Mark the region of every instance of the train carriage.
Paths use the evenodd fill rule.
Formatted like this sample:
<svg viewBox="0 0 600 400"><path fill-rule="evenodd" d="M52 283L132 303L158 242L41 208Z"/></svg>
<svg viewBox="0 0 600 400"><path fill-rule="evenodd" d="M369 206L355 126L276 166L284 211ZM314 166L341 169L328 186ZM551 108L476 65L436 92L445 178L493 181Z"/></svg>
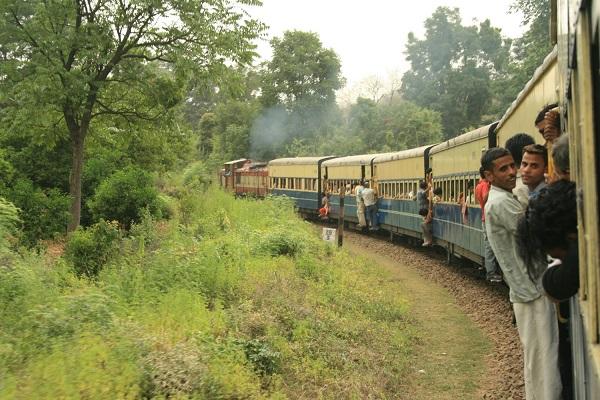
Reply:
<svg viewBox="0 0 600 400"><path fill-rule="evenodd" d="M557 3L556 19L558 58L558 82L562 127L569 136L571 179L576 181L578 189L578 229L580 288L577 298L571 301L571 317L570 322L572 335L575 399L596 399L600 391L600 282L600 228L598 218L600 214L598 199L600 160L600 78L598 74L600 67L600 1L562 0Z"/></svg>
<svg viewBox="0 0 600 400"><path fill-rule="evenodd" d="M269 161L267 166L269 191L275 195L284 195L293 199L299 211L304 214L312 214L317 213L321 203L322 191L321 164L325 161L334 157L332 156L326 156L324 157L306 157L282 158Z"/></svg>
<svg viewBox="0 0 600 400"><path fill-rule="evenodd" d="M235 192L235 186L236 182L235 171L243 166L249 160L244 158L240 159L231 161L224 163L222 168L219 173L219 181L220 185L224 190L236 193Z"/></svg>
<svg viewBox="0 0 600 400"><path fill-rule="evenodd" d="M341 188L346 188L349 184L350 190L345 193L347 198L345 201L345 219L352 222L358 222L356 201L353 188L361 181L369 182L375 190L376 185L373 161L378 154L368 154L366 155L358 155L334 158L324 162L321 167L321 174L323 182L323 186L329 195L330 215L336 218L339 214L339 192Z"/></svg>
<svg viewBox="0 0 600 400"><path fill-rule="evenodd" d="M435 242L447 248L449 254L455 254L472 260L479 264L483 263L484 251L481 218L481 210L474 197L474 189L480 177L479 171L482 152L495 145L495 133L496 122L456 137L435 146L429 152L430 166L433 172L433 187L442 189L442 198L435 208L433 227L433 234Z"/></svg>
<svg viewBox="0 0 600 400"><path fill-rule="evenodd" d="M374 158L373 167L376 178L379 196L378 207L378 222L381 227L393 233L398 233L415 237L422 237L421 225L423 218L418 213L418 206L416 200L419 181L425 180L425 172L429 167L429 151L434 145L429 145L413 149L381 155Z"/></svg>
<svg viewBox="0 0 600 400"><path fill-rule="evenodd" d="M235 187L234 191L236 195L241 196L263 197L267 194L268 184L268 177L267 162L254 162L247 160L243 166L234 171L235 181Z"/></svg>
<svg viewBox="0 0 600 400"><path fill-rule="evenodd" d="M496 128L496 138L498 146L505 146L506 141L515 134L520 133L526 133L533 137L537 143L543 143L544 139L535 126L534 122L538 113L546 105L558 102L558 53L556 48L545 59L543 63L536 70L533 76L527 83L500 120Z"/></svg>

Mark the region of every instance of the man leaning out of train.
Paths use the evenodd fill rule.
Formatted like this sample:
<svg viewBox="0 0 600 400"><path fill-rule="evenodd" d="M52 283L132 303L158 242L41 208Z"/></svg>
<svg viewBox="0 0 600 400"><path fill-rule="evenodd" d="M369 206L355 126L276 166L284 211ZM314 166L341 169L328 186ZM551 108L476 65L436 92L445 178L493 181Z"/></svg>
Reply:
<svg viewBox="0 0 600 400"><path fill-rule="evenodd" d="M534 123L539 132L544 138L545 142L545 146L547 149L549 154L551 154L554 143L561 135L560 122L560 114L558 110L558 103L553 103L545 106L540 110L535 119ZM551 182L556 180L553 160L550 158L548 168L548 181Z"/></svg>
<svg viewBox="0 0 600 400"><path fill-rule="evenodd" d="M524 372L526 400L560 400L562 388L558 365L558 325L553 305L547 297L543 295L540 282L541 273L546 269L546 262L538 262L533 268L529 268L517 249L517 226L519 218L524 212L524 206L512 194L516 181L517 169L513 158L509 151L503 148L491 148L482 155L481 163L486 179L490 182L491 187L485 208L486 222L486 232L491 246L504 275L504 279L509 287L509 295L516 319L518 331L524 354Z"/></svg>
<svg viewBox="0 0 600 400"><path fill-rule="evenodd" d="M377 230L379 229L377 221L377 196L373 188L371 188L368 182L365 182L365 188L362 192L362 197L366 210L367 221L370 226L369 230Z"/></svg>

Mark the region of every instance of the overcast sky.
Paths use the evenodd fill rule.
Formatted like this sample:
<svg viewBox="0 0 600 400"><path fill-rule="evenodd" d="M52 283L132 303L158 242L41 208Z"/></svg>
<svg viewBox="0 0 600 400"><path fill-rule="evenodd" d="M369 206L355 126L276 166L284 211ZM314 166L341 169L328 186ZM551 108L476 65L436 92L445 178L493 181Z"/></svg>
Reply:
<svg viewBox="0 0 600 400"><path fill-rule="evenodd" d="M315 32L319 35L324 47L333 49L341 59L343 76L347 79L346 95L351 92L356 95L365 79L374 76L385 82L394 76L399 76L410 67L405 60L404 52L408 33L413 31L419 38L423 38L425 20L440 6L456 7L460 9L463 25L470 25L474 18L481 22L489 17L493 26L501 28L504 36L515 37L522 35L523 29L520 25L520 14L509 14L509 6L514 0L418 0L414 2L407 2L396 0L373 0L369 1L337 0L263 0L263 7L253 7L249 13L269 26L267 41L259 43L258 50L263 59L270 59L271 51L268 42L272 37L281 37L286 30L298 30Z"/></svg>

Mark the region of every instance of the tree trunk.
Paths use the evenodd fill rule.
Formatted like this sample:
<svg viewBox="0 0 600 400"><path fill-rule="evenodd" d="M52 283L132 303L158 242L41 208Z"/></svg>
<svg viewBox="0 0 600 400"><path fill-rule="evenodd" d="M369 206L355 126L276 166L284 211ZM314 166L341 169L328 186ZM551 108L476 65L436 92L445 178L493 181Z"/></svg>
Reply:
<svg viewBox="0 0 600 400"><path fill-rule="evenodd" d="M70 185L71 205L70 210L71 218L68 227L68 232L72 232L76 230L80 223L81 211L81 197L82 179L84 155L84 144L85 136L81 131L81 127L74 132L71 132L72 146L72 167L70 177Z"/></svg>

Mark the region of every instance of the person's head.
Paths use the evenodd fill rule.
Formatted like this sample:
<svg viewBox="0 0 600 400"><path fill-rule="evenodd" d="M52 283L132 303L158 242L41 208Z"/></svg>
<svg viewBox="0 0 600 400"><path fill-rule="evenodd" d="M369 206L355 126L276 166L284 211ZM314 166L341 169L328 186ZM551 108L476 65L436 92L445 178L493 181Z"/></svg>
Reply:
<svg viewBox="0 0 600 400"><path fill-rule="evenodd" d="M556 141L553 145L552 150L552 157L554 162L555 170L556 175L561 179L570 180L569 148L569 140L567 135L561 135Z"/></svg>
<svg viewBox="0 0 600 400"><path fill-rule="evenodd" d="M535 119L534 124L539 130L539 125L544 121L546 113L559 106L556 102L551 104L546 104L538 113Z"/></svg>
<svg viewBox="0 0 600 400"><path fill-rule="evenodd" d="M420 182L419 180L419 188L423 190L427 189L427 183L425 181L421 180Z"/></svg>
<svg viewBox="0 0 600 400"><path fill-rule="evenodd" d="M577 241L577 219L576 190L575 183L564 180L559 180L542 189L537 197L530 200L525 214L519 221L517 231L517 241L519 252L530 268L530 276L534 278L539 276L545 268L545 255L549 254L554 257L560 258L565 256L570 244ZM539 260L543 269L535 270L533 260Z"/></svg>
<svg viewBox="0 0 600 400"><path fill-rule="evenodd" d="M505 147L512 155L516 165L520 166L522 160L523 148L528 145L535 143L535 140L529 135L525 133L517 133L506 141Z"/></svg>
<svg viewBox="0 0 600 400"><path fill-rule="evenodd" d="M484 169L485 168L481 167L479 168L479 172L481 179L486 179L485 176Z"/></svg>
<svg viewBox="0 0 600 400"><path fill-rule="evenodd" d="M537 144L531 144L523 148L523 154L522 161L520 165L520 170L523 183L531 189L533 189L546 179L544 175L547 171L547 151L544 146Z"/></svg>
<svg viewBox="0 0 600 400"><path fill-rule="evenodd" d="M433 194L436 196L442 196L443 192L441 187L438 187L433 189Z"/></svg>
<svg viewBox="0 0 600 400"><path fill-rule="evenodd" d="M539 133L543 136L545 140L552 142L558 137L560 136L560 114L553 110L558 107L558 103L553 103L544 106L537 115L534 123Z"/></svg>
<svg viewBox="0 0 600 400"><path fill-rule="evenodd" d="M494 186L507 191L512 191L516 184L516 169L513 157L507 149L499 147L494 147L486 151L481 158L481 166L484 170L485 178L488 181Z"/></svg>

